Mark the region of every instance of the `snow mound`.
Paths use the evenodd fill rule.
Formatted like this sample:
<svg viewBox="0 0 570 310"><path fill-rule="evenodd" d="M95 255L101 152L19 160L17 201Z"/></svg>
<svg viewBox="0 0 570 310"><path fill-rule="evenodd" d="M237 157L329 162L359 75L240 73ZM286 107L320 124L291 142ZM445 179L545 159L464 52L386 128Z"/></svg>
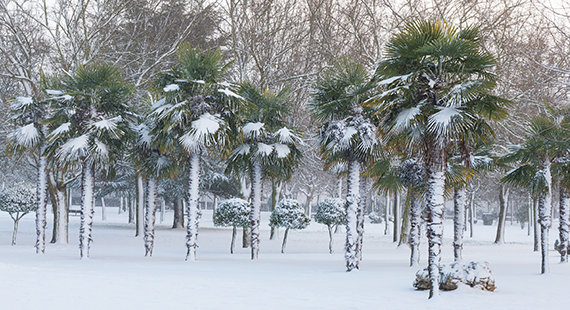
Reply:
<svg viewBox="0 0 570 310"><path fill-rule="evenodd" d="M470 262L466 265L457 262L447 265L442 265L440 269L440 290L449 291L457 289L461 283L467 286L480 288L481 290L494 291L496 287L494 278L487 262ZM414 287L419 290L425 290L430 289L431 285L427 268L425 268L416 272L416 278L413 284Z"/></svg>

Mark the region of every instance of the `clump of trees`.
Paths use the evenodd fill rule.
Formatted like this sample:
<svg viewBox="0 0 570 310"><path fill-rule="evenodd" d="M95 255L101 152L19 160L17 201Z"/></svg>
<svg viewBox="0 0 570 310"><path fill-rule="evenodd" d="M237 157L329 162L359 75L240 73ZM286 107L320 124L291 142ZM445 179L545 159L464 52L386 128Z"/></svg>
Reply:
<svg viewBox="0 0 570 310"><path fill-rule="evenodd" d="M299 230L304 229L310 224L310 218L305 214L302 206L295 199L283 199L278 204L273 212L271 213L269 226L274 227L281 227L285 228L285 232L283 238L281 253L285 253L287 241L288 233L290 229L294 229Z"/></svg>
<svg viewBox="0 0 570 310"><path fill-rule="evenodd" d="M329 253L332 254L333 252L333 235L334 229L339 225L344 225L346 220L345 202L339 198L327 198L317 204L317 210L314 216L315 222L326 225L328 230L329 236Z"/></svg>
<svg viewBox="0 0 570 310"><path fill-rule="evenodd" d="M12 184L9 188L5 188L0 191L0 210L8 213L14 222L12 239L11 244L15 246L17 235L19 221L27 214L36 210L37 206L36 201L36 194L33 186L26 184Z"/></svg>
<svg viewBox="0 0 570 310"><path fill-rule="evenodd" d="M250 223L249 218L249 203L243 199L237 198L233 198L221 202L215 211L214 218L213 218L215 226L227 226L232 227L232 236L230 248L230 253L233 255L235 246L235 241L237 233L237 227L249 227Z"/></svg>

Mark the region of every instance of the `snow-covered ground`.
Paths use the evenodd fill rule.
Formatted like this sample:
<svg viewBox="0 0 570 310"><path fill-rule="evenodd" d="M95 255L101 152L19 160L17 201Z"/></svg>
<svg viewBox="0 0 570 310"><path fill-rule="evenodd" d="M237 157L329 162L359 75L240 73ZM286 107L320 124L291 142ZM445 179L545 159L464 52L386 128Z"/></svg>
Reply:
<svg viewBox="0 0 570 310"><path fill-rule="evenodd" d="M202 217L197 262L185 262L185 230L170 230L172 213L167 213L157 230L153 258L144 257L143 239L134 237L134 225L126 224L126 214L117 215L117 208L108 208L108 220L102 223L97 207L90 260L79 260L78 237L79 216L71 216L69 245L61 246L48 244L46 255L36 255L34 251L34 215L28 215L21 221L17 246L10 246L12 225L8 214L0 213L0 309L139 309L303 309L544 309L558 307L569 302L570 265L561 265L556 251L550 250L550 275L539 275L540 259L538 252L532 252L532 240L518 224L506 226L506 245L493 245L495 227L477 225L474 239L466 238L464 249L465 260L488 261L496 277L497 291L489 292L463 287L453 292L443 292L438 300L427 301L427 292L414 290L411 285L416 271L408 266L409 249L405 246L397 247L390 236L384 236L384 224L367 224L364 245L364 259L358 272L344 272L343 233L335 234L335 255L328 254L328 234L324 226L312 223L306 231L291 231L286 255L280 253L280 240L269 241L268 213L262 215L262 241L259 261L250 262L248 249L236 246L236 254L229 255L231 230L212 227L211 213L206 211ZM451 222L446 222L443 252L444 263L453 259ZM421 253L424 265L426 252L424 236ZM550 240L555 240L557 232L553 227Z"/></svg>

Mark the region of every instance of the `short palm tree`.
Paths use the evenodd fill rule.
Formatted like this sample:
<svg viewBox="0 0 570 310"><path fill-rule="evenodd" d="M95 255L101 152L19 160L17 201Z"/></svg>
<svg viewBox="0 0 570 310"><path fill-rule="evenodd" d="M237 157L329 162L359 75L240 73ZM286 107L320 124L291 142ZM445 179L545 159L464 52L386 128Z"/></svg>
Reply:
<svg viewBox="0 0 570 310"><path fill-rule="evenodd" d="M157 136L157 144L161 152L166 153L181 149L186 156L189 166L187 236L186 240L187 250L186 260L195 261L198 242L199 210L198 206L201 159L202 155L210 149L217 146L220 151L226 145L234 124L233 116L242 99L233 89L233 85L222 80L228 65L223 63L222 54L219 49L204 51L183 44L178 51L178 62L172 69L161 75L158 83L161 99L154 103L151 114L163 124L153 131ZM176 139L163 139L159 136L167 134L172 135Z"/></svg>
<svg viewBox="0 0 570 310"><path fill-rule="evenodd" d="M277 93L267 90L260 90L248 83L240 86L240 93L246 101L247 105L242 114L243 124L241 131L234 136L236 144L232 153L229 158L228 171L238 174L248 170L250 174L251 191L250 196L251 211L250 215L251 227L251 260L258 259L260 238L259 233L261 206L261 189L264 175L268 173L275 177L279 175L286 181L292 174L293 170L299 163L301 156L298 146L302 142L294 130L286 127L285 118L289 111L287 103L288 90L284 89Z"/></svg>
<svg viewBox="0 0 570 310"><path fill-rule="evenodd" d="M48 135L47 140L49 144L47 152L52 155L65 167L79 167L81 171L81 184L82 198L80 232L80 257L89 257L89 252L92 236L95 175L99 169L110 168L112 164L121 153L123 144L123 138L129 130L128 120L129 110L127 102L132 90L121 76L117 68L104 64L94 64L85 67L79 66L71 75L59 81L57 89L49 92L51 101L55 104L54 114L49 120L56 128Z"/></svg>
<svg viewBox="0 0 570 310"><path fill-rule="evenodd" d="M541 251L542 255L541 268L541 273L548 273L548 235L552 220L551 215L553 171L560 172L554 177L561 176L561 197L567 198L566 190L567 164L570 146L570 118L568 113L548 109L549 113L540 115L532 119L528 125L524 141L522 145L511 146L511 153L504 157L504 161L519 161L519 166L507 174L502 180L506 183L525 186L538 196L538 221L541 227ZM566 247L562 252L561 259L564 263L567 259L567 240L568 223L567 216L568 212L566 203L562 203L561 207L564 218L561 218L561 238L562 246Z"/></svg>
<svg viewBox="0 0 570 310"><path fill-rule="evenodd" d="M323 123L319 133L321 148L321 153L328 166L342 161L348 164L346 207L346 231L345 254L347 272L357 268L361 259L362 239L364 228L364 216L363 208L360 203L360 183L361 167L373 159L378 143L376 127L372 123L370 116L373 110L363 107L362 103L371 98L374 85L370 83L370 77L366 69L361 65L348 59L344 58L336 61L315 86L315 90L311 104L311 108L316 119Z"/></svg>
<svg viewBox="0 0 570 310"><path fill-rule="evenodd" d="M443 226L445 176L447 164L447 148L449 143L459 139L478 124L503 113L503 100L490 94L496 84L496 76L490 71L495 62L491 54L481 49L479 33L476 28L468 28L461 30L442 22L419 21L407 25L402 32L392 37L387 45L386 57L377 67L376 76L379 93L368 102L377 108L379 117L382 121L381 128L388 137L398 135L404 137L411 149L419 149L426 168L427 184L426 188L427 228L429 247L428 269L431 286L429 297L439 294L439 271Z"/></svg>
<svg viewBox="0 0 570 310"><path fill-rule="evenodd" d="M36 253L45 253L45 241L46 219L48 192L48 159L45 153L46 143L45 143L48 127L43 123L48 116L46 115L49 103L32 97L16 97L11 107L12 117L16 125L16 129L8 135L6 148L8 155L19 154L28 154L32 156L37 163L37 182L36 180L37 194L36 223Z"/></svg>

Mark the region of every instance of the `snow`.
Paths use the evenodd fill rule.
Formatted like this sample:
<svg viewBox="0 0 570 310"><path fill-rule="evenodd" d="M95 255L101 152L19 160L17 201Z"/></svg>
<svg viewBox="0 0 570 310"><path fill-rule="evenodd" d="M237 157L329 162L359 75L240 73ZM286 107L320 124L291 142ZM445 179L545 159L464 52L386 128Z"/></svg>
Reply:
<svg viewBox="0 0 570 310"><path fill-rule="evenodd" d="M274 148L277 155L277 159L278 157L279 159L287 157L290 153L290 149L288 145L280 143L276 143L271 146Z"/></svg>
<svg viewBox="0 0 570 310"><path fill-rule="evenodd" d="M264 123L258 122L253 123L251 122L244 125L243 128L244 135L247 137L253 138L259 136L260 133L264 126Z"/></svg>
<svg viewBox="0 0 570 310"><path fill-rule="evenodd" d="M260 259L252 264L250 260L250 249L243 249L238 241L233 256L227 252L231 237L231 228L214 228L211 211L205 211L201 223L199 252L196 263L190 264L184 261L185 249L185 230L171 229L173 212L168 210L163 223L157 222L155 244L152 258L145 258L143 239L134 237L134 224L127 224L128 213L108 212L108 221L102 222L100 217L101 207L96 207L91 258L85 262L78 259L79 216L70 216L70 245L47 244L46 255L35 255L33 247L35 240L34 216L28 215L21 220L17 246L10 246L12 222L7 213L0 212L0 289L2 309L49 309L70 310L176 308L192 299L192 307L198 309L257 309L264 305L271 305L271 309L405 309L486 309L554 309L560 307L560 299L544 296L567 296L570 265L551 263L551 275L539 276L540 254L532 251L532 240L518 224L506 226L506 244L499 246L493 244L496 226L475 225L475 238L465 240L464 255L467 261L488 261L496 280L497 290L491 293L467 287L443 293L438 301L427 301L427 292L414 290L411 285L419 268L409 268L409 248L392 244L391 236L383 234L384 225L366 223L363 261L359 272L345 273L343 256L344 232L334 234L334 254L328 254L328 234L326 226L312 222L306 230L290 232L287 254L280 254L281 240L269 240L268 212L262 212ZM452 263L452 221L445 221L443 263ZM425 266L427 249L423 234L420 266ZM91 297L87 303L79 290L89 292ZM51 232L51 212L48 216L48 237ZM558 257L557 251L548 252L554 258ZM41 288L32 294L29 288Z"/></svg>
<svg viewBox="0 0 570 310"><path fill-rule="evenodd" d="M49 95L56 96L60 96L64 94L64 92L60 90L54 90L48 89L44 91Z"/></svg>
<svg viewBox="0 0 570 310"><path fill-rule="evenodd" d="M273 151L273 146L263 143L261 143L261 142L257 144L257 150L256 155L260 156L265 157L269 156Z"/></svg>
<svg viewBox="0 0 570 310"><path fill-rule="evenodd" d="M227 88L222 88L224 89L218 89L218 92L220 92L224 94L229 97L233 97L241 100L245 100L244 98L231 90Z"/></svg>
<svg viewBox="0 0 570 310"><path fill-rule="evenodd" d="M242 144L235 149L233 153L233 156L240 155L245 155L249 154L250 150L250 145L248 144Z"/></svg>
<svg viewBox="0 0 570 310"><path fill-rule="evenodd" d="M13 111L14 110L19 109L24 106L28 106L32 104L33 104L33 98L31 97L17 96L19 97L16 97L14 101L15 101L14 105L11 107Z"/></svg>
<svg viewBox="0 0 570 310"><path fill-rule="evenodd" d="M62 124L55 129L49 134L50 138L52 137L56 137L62 134L69 132L71 124L70 122L67 122Z"/></svg>
<svg viewBox="0 0 570 310"><path fill-rule="evenodd" d="M118 138L117 129L117 127L118 123L122 121L122 116L118 116L110 119L104 119L93 123L92 126L96 129L100 131L107 131L112 134L115 138Z"/></svg>
<svg viewBox="0 0 570 310"><path fill-rule="evenodd" d="M406 81L412 74L411 72L410 74L397 76L392 77L387 79L382 80L376 84L380 86L390 84L396 81Z"/></svg>
<svg viewBox="0 0 570 310"><path fill-rule="evenodd" d="M278 141L282 143L293 143L296 139L296 141L300 141L300 139L290 130L286 127L283 127L275 132L275 137L277 137Z"/></svg>
<svg viewBox="0 0 570 310"><path fill-rule="evenodd" d="M174 92L179 90L180 88L178 84L170 84L166 86L163 89L164 92Z"/></svg>

